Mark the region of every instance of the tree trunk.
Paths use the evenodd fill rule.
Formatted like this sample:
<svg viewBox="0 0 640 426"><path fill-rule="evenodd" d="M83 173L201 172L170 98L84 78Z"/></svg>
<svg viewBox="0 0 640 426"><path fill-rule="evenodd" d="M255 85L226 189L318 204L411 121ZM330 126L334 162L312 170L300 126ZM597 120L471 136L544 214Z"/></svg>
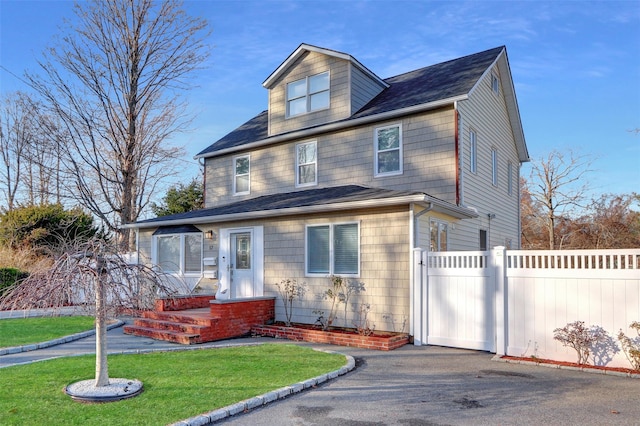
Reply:
<svg viewBox="0 0 640 426"><path fill-rule="evenodd" d="M96 323L96 356L95 387L109 386L106 335L106 324L105 293L101 278L101 265L99 265L96 280L96 303L95 307Z"/></svg>

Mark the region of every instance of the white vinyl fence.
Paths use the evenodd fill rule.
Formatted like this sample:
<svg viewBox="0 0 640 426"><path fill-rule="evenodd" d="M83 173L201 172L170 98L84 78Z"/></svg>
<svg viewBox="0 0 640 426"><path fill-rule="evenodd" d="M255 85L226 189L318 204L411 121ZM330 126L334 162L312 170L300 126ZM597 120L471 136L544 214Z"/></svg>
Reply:
<svg viewBox="0 0 640 426"><path fill-rule="evenodd" d="M553 339L553 330L575 321L584 321L586 326L602 327L608 334L607 339L592 349L591 363L616 367L630 367L617 339L618 330L623 330L627 336L636 337L636 332L628 327L634 321L640 321L640 249L613 250L527 251L496 249L485 252L442 252L432 253L419 249L414 251L414 344L431 344L483 350L506 355L535 357L565 361L577 361L577 356L574 350Z"/></svg>

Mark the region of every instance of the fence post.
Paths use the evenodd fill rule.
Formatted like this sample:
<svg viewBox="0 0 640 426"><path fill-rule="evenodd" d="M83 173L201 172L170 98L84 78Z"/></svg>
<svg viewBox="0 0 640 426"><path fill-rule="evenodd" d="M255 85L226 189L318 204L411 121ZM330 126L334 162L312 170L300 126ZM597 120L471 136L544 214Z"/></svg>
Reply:
<svg viewBox="0 0 640 426"><path fill-rule="evenodd" d="M420 346L427 343L424 337L426 332L425 328L426 302L426 284L424 281L426 266L426 260L424 255L425 251L420 248L413 249L413 264L414 268L412 288L413 297L412 304L413 315L412 322L413 328L414 346Z"/></svg>
<svg viewBox="0 0 640 426"><path fill-rule="evenodd" d="M492 275L495 285L495 318L494 322L495 330L495 353L499 355L505 355L508 342L508 320L507 316L508 312L507 286L506 267L506 248L502 246L497 246L492 249L490 253L490 264L493 268Z"/></svg>

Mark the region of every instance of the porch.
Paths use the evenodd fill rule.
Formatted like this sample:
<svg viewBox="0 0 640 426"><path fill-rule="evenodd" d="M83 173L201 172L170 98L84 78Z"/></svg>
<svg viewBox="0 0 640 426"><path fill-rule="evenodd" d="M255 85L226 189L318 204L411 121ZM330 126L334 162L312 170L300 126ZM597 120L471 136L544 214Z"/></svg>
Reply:
<svg viewBox="0 0 640 426"><path fill-rule="evenodd" d="M189 345L227 339L246 335L250 333L253 326L273 323L275 316L275 297L260 297L243 299L221 300L216 300L214 295L190 295L167 299L157 299L154 311L146 311L142 313L142 317L135 319L133 325L125 326L124 333Z"/></svg>

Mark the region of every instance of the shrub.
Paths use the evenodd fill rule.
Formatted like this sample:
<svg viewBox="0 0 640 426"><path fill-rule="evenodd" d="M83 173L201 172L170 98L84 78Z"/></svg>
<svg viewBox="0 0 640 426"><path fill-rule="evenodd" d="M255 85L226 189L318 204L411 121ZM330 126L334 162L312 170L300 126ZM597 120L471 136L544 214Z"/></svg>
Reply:
<svg viewBox="0 0 640 426"><path fill-rule="evenodd" d="M331 306L328 317L324 318L324 311L314 311L314 313L319 313L320 316L316 322L321 325L323 330L327 330L334 322L337 316L337 310L340 303L344 304L344 323L347 324L347 308L349 300L352 294L365 291L364 283L348 279L335 275L331 275L329 278L331 285L321 296L326 300L331 300Z"/></svg>
<svg viewBox="0 0 640 426"><path fill-rule="evenodd" d="M631 364L633 369L640 371L640 322L634 320L629 327L636 330L638 336L634 339L627 337L621 329L618 334L618 339L627 358Z"/></svg>
<svg viewBox="0 0 640 426"><path fill-rule="evenodd" d="M8 289L19 281L26 278L29 274L16 268L0 268L0 296L2 296Z"/></svg>
<svg viewBox="0 0 640 426"><path fill-rule="evenodd" d="M593 345L604 340L605 336L601 327L596 327L586 328L583 321L576 321L572 323L568 323L564 328L556 328L554 331L554 339L560 341L565 346L571 347L577 352L578 358L578 364L588 364L589 357Z"/></svg>
<svg viewBox="0 0 640 426"><path fill-rule="evenodd" d="M86 241L100 234L99 229L94 226L92 217L78 208L68 210L59 204L38 206L27 206L0 213L0 244L13 250L24 249L33 249L41 253L46 253L57 250L64 245L68 245L76 241Z"/></svg>

